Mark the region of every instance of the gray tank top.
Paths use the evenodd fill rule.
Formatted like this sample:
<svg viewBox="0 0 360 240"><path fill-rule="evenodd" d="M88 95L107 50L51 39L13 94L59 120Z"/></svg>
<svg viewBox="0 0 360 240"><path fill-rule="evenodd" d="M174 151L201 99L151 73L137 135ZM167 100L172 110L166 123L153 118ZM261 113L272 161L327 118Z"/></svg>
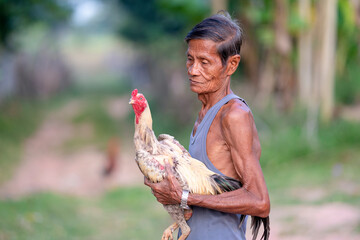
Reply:
<svg viewBox="0 0 360 240"><path fill-rule="evenodd" d="M193 206L193 215L187 222L191 229L190 235L187 238L187 240L218 240L222 239L245 240L245 236L247 217L241 227L239 228L241 214L235 214L225 213L209 209ZM193 134L193 130L190 137L189 152L191 156L201 161L211 170L219 174L224 175L212 164L207 155L206 146L206 140L209 129L216 115L222 106L231 100L237 98L246 103L243 99L233 94L229 94L222 99L210 108L201 122L198 126L195 136Z"/></svg>

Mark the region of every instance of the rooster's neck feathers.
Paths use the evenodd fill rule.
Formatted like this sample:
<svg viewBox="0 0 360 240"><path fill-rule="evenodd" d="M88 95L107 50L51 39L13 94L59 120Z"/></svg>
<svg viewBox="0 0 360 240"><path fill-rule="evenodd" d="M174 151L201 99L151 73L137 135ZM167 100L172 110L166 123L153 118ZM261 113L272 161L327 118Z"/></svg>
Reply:
<svg viewBox="0 0 360 240"><path fill-rule="evenodd" d="M137 150L140 149L144 149L144 148L148 151L154 153L157 149L156 150L157 143L156 145L157 140L152 129L152 119L150 109L148 105L147 106L136 121L135 128L134 142Z"/></svg>
<svg viewBox="0 0 360 240"><path fill-rule="evenodd" d="M141 114L139 114L139 116L137 116L135 127L136 125L136 128L148 128L152 130L152 118L150 109L148 103L147 105Z"/></svg>

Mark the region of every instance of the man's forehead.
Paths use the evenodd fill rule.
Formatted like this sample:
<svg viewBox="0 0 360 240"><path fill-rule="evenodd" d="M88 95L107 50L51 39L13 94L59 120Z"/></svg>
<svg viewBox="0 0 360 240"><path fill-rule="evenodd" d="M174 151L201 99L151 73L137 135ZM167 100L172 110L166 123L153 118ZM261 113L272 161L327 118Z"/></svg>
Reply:
<svg viewBox="0 0 360 240"><path fill-rule="evenodd" d="M217 47L217 43L211 40L205 39L193 39L189 41L188 44L187 54L196 54L194 53L201 54L211 54L209 55L215 54L217 55L218 54Z"/></svg>

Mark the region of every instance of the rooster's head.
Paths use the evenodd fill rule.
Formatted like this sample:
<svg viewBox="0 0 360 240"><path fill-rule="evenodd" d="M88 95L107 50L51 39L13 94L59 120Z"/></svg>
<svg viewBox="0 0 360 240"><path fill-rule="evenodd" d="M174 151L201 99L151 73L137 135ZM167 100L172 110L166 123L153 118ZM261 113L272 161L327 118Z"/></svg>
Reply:
<svg viewBox="0 0 360 240"><path fill-rule="evenodd" d="M129 104L131 104L134 110L134 112L136 117L136 121L137 125L139 123L139 119L142 113L143 113L147 106L147 102L143 94L140 93L139 94L137 89L134 89L131 95L132 96L130 100Z"/></svg>

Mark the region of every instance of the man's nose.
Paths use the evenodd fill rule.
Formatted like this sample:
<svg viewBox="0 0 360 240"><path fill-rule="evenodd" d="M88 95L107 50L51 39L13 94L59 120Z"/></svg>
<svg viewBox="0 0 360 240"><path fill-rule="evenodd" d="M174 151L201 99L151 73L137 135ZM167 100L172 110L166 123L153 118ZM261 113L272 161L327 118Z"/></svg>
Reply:
<svg viewBox="0 0 360 240"><path fill-rule="evenodd" d="M188 75L195 76L199 75L200 73L199 69L199 65L196 63L191 64L188 68Z"/></svg>

